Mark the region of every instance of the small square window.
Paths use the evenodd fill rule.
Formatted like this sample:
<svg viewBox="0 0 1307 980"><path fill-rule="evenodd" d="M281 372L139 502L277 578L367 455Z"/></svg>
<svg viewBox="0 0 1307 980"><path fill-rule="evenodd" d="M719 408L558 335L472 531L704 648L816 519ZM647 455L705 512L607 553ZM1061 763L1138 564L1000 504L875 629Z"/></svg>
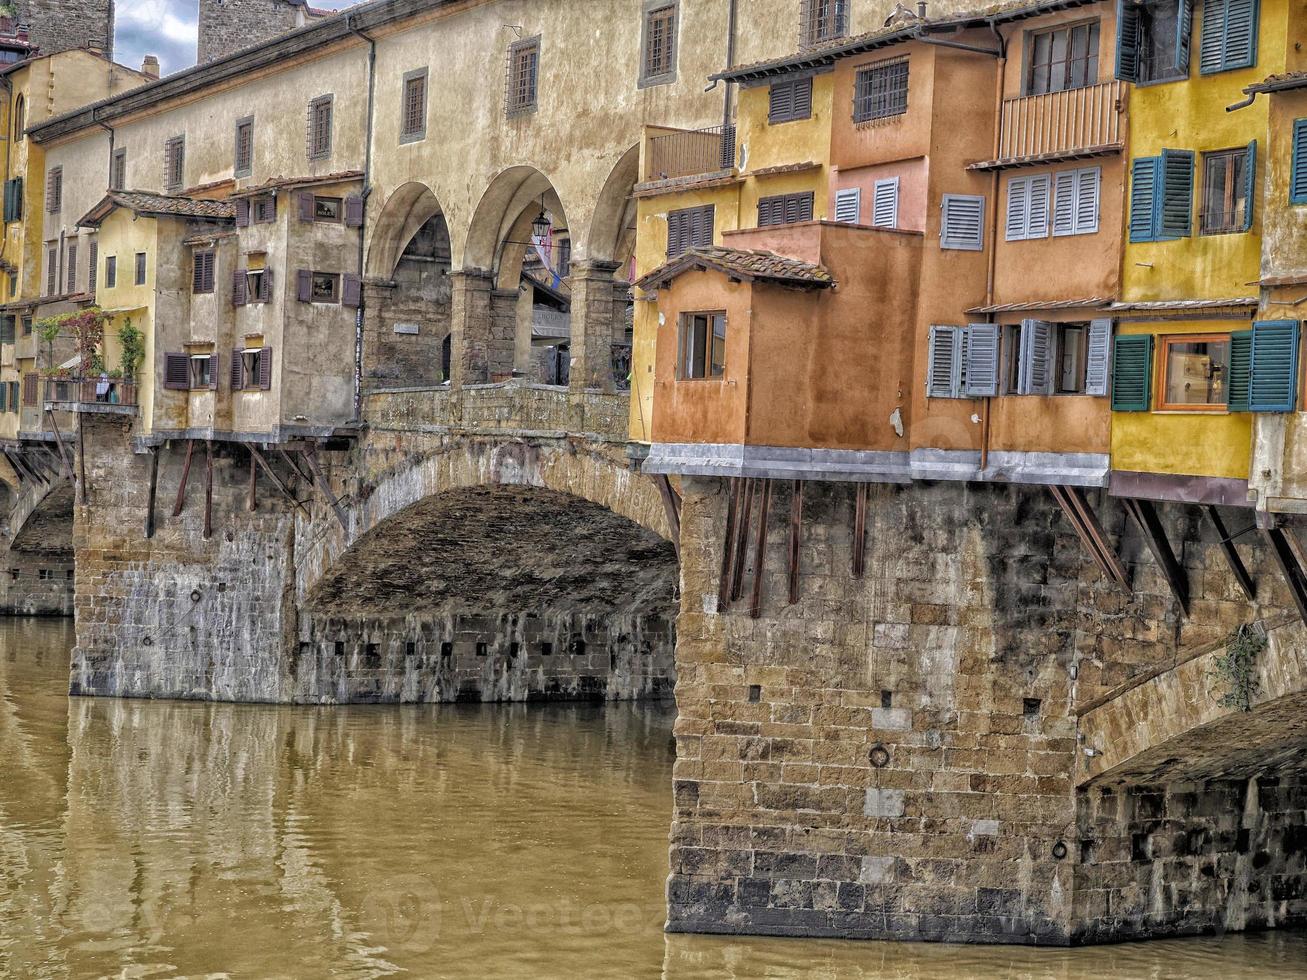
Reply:
<svg viewBox="0 0 1307 980"><path fill-rule="evenodd" d="M192 355L189 360L189 376L191 389L208 389L213 387L213 359L210 354Z"/></svg>
<svg viewBox="0 0 1307 980"><path fill-rule="evenodd" d="M311 286L310 297L312 302L327 303L338 303L340 298L340 278L339 274L313 272L311 278Z"/></svg>
<svg viewBox="0 0 1307 980"><path fill-rule="evenodd" d="M542 657L551 656L553 653L553 643L548 641L542 641L540 644L540 654Z"/></svg>
<svg viewBox="0 0 1307 980"><path fill-rule="evenodd" d="M318 222L337 222L341 220L343 204L342 199L337 197L323 197L315 196L313 200L313 221Z"/></svg>
<svg viewBox="0 0 1307 980"><path fill-rule="evenodd" d="M1164 382L1160 407L1164 410L1225 411L1228 404L1230 337L1224 333L1208 335L1166 336L1161 338L1161 351Z"/></svg>
<svg viewBox="0 0 1307 980"><path fill-rule="evenodd" d="M681 314L679 372L681 380L720 378L724 376L724 367L726 356L726 314L722 312Z"/></svg>
<svg viewBox="0 0 1307 980"><path fill-rule="evenodd" d="M254 199L251 205L251 218L254 223L271 223L276 221L276 200L275 195L261 195Z"/></svg>
<svg viewBox="0 0 1307 980"><path fill-rule="evenodd" d="M475 645L475 652L477 657L484 657L488 656L489 648L488 643L483 641L478 641Z"/></svg>

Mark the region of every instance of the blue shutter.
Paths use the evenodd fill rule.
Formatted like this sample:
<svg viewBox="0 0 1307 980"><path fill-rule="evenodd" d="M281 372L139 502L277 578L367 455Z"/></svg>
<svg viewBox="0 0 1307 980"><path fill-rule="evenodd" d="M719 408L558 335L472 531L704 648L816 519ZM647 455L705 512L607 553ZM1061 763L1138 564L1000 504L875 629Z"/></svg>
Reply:
<svg viewBox="0 0 1307 980"><path fill-rule="evenodd" d="M1202 33L1200 55L1200 72L1206 74L1253 66L1256 62L1259 6L1257 0L1204 0Z"/></svg>
<svg viewBox="0 0 1307 980"><path fill-rule="evenodd" d="M1163 149L1160 161L1160 191L1158 195L1157 224L1157 237L1162 239L1188 237L1191 233L1191 225L1194 171L1194 155L1193 151Z"/></svg>
<svg viewBox="0 0 1307 980"><path fill-rule="evenodd" d="M1253 324L1249 389L1250 409L1255 412L1290 412L1296 409L1296 390L1298 370L1298 322L1293 320L1258 321Z"/></svg>
<svg viewBox="0 0 1307 980"><path fill-rule="evenodd" d="M1112 410L1123 412L1148 411L1151 406L1151 392L1153 335L1119 335L1115 337L1112 368Z"/></svg>
<svg viewBox="0 0 1307 980"><path fill-rule="evenodd" d="M1252 331L1242 331L1230 334L1229 374L1227 388L1227 407L1230 412L1250 412L1249 389L1251 358Z"/></svg>
<svg viewBox="0 0 1307 980"><path fill-rule="evenodd" d="M1255 208L1257 142L1254 138L1248 145L1247 156L1245 167L1245 190L1246 198L1243 230L1248 231L1252 226Z"/></svg>
<svg viewBox="0 0 1307 980"><path fill-rule="evenodd" d="M1129 0L1117 0L1117 37L1115 78L1136 83L1139 79L1139 69L1142 32L1141 8Z"/></svg>
<svg viewBox="0 0 1307 980"><path fill-rule="evenodd" d="M1150 157L1132 160L1129 229L1130 242L1150 242L1156 240L1155 230L1156 226L1155 216L1158 190L1158 171L1160 167L1160 158Z"/></svg>
<svg viewBox="0 0 1307 980"><path fill-rule="evenodd" d="M1192 24L1192 5L1190 0L1178 0L1176 50L1175 70L1182 77L1189 77L1189 68L1190 43Z"/></svg>
<svg viewBox="0 0 1307 980"><path fill-rule="evenodd" d="M1290 204L1307 204L1307 119L1294 120L1293 130L1292 163L1290 186Z"/></svg>
<svg viewBox="0 0 1307 980"><path fill-rule="evenodd" d="M1200 73L1205 74L1221 71L1224 60L1227 0L1204 0L1202 14L1202 30L1200 44Z"/></svg>

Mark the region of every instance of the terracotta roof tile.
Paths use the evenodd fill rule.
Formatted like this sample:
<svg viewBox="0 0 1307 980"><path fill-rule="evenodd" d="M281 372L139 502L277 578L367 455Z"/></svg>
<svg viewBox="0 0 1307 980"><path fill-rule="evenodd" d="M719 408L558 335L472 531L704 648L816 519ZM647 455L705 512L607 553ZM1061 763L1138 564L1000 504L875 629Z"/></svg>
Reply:
<svg viewBox="0 0 1307 980"><path fill-rule="evenodd" d="M235 197L257 194L284 187L334 183L362 179L363 171L352 170L350 171L341 171L320 175L290 177L280 176L272 177L260 184L242 188L234 193Z"/></svg>
<svg viewBox="0 0 1307 980"><path fill-rule="evenodd" d="M1281 91L1307 87L1307 72L1301 71L1290 71L1281 73L1271 74L1261 81L1252 84L1242 90L1247 94L1252 95L1257 93Z"/></svg>
<svg viewBox="0 0 1307 980"><path fill-rule="evenodd" d="M85 216L77 222L79 226L96 226L116 208L125 208L138 214L214 220L235 220L235 206L228 202L162 195L147 192L129 191L111 191Z"/></svg>
<svg viewBox="0 0 1307 980"><path fill-rule="evenodd" d="M764 281L801 288L830 288L836 283L826 268L771 252L711 247L691 250L681 254L639 280L636 285L646 289L655 288L692 269L712 269L746 281Z"/></svg>

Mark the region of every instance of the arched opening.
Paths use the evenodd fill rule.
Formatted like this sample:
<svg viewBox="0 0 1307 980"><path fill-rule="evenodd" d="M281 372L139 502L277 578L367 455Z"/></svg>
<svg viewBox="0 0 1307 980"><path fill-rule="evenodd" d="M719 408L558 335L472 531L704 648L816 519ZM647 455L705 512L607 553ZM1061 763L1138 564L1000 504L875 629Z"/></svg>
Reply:
<svg viewBox="0 0 1307 980"><path fill-rule="evenodd" d="M70 483L60 481L47 489L29 485L16 494L0 493L9 540L3 564L0 568L0 612L21 615L72 615L74 587L74 549L73 545L74 491Z"/></svg>
<svg viewBox="0 0 1307 980"><path fill-rule="evenodd" d="M364 383L371 388L439 384L449 381L449 365L441 356L441 346L451 329L450 237L445 215L434 195L423 183L408 183L394 192L383 208L372 236L368 267L370 273L365 311Z"/></svg>
<svg viewBox="0 0 1307 980"><path fill-rule="evenodd" d="M298 699L357 701L476 701L669 698L674 681L677 562L671 542L598 503L534 485L490 485L458 488L427 496L376 525L340 555L308 593L300 615L299 653L293 667Z"/></svg>

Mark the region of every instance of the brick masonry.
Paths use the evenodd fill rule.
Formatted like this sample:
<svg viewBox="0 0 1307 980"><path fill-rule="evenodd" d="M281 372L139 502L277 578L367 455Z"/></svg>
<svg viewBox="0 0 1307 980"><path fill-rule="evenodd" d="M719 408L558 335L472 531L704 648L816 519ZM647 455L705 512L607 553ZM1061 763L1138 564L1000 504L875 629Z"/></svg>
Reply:
<svg viewBox="0 0 1307 980"><path fill-rule="evenodd" d="M113 57L115 14L115 0L18 0L19 22L29 24L29 38L39 46L44 56L64 50L86 47L100 47L109 58Z"/></svg>

